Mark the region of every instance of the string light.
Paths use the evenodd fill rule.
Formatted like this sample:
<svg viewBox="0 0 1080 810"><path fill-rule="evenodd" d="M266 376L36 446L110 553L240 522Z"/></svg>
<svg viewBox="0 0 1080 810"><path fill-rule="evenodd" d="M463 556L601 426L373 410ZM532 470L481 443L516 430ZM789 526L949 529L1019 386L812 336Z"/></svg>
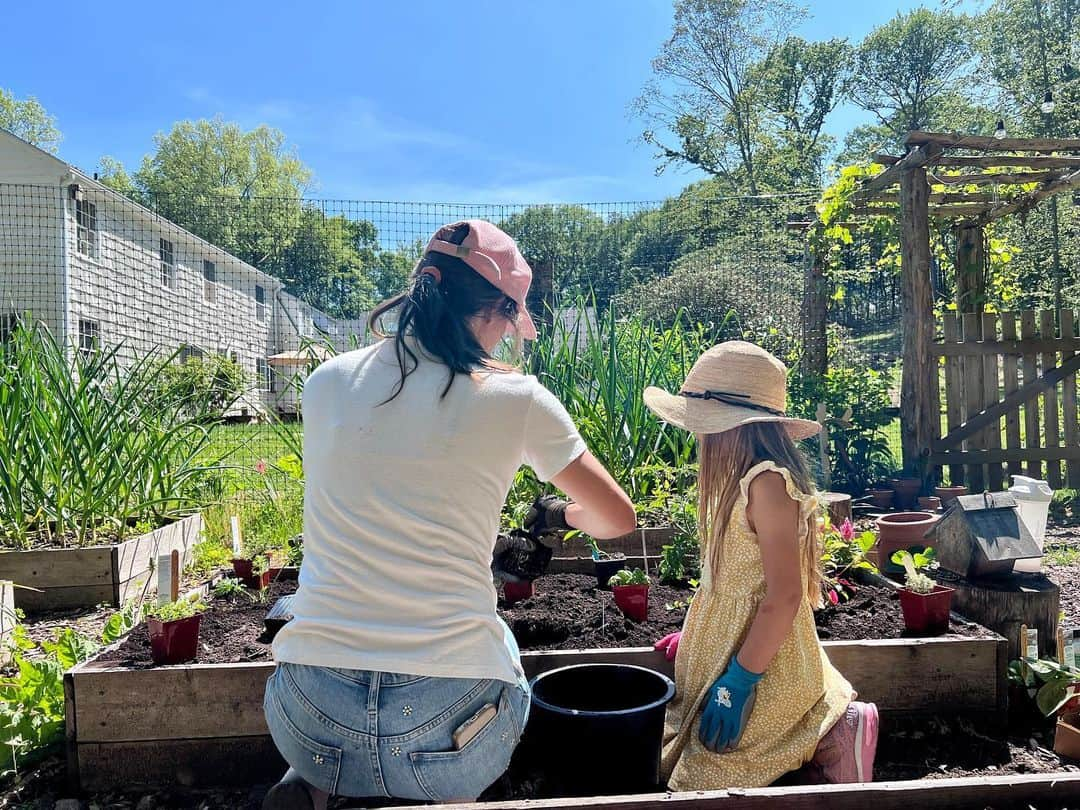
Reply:
<svg viewBox="0 0 1080 810"><path fill-rule="evenodd" d="M1052 91L1048 89L1045 94L1042 102L1040 106L1042 113L1049 114L1053 112L1055 108L1055 103Z"/></svg>
<svg viewBox="0 0 1080 810"><path fill-rule="evenodd" d="M994 132L994 138L999 140L1003 139L1007 137L1007 131L1003 120L999 119L997 122L995 131Z"/></svg>

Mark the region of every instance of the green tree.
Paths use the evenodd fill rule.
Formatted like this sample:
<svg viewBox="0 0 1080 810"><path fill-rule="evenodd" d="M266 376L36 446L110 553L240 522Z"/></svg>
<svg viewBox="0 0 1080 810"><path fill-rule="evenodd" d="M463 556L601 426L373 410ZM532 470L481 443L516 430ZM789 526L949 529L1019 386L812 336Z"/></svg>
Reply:
<svg viewBox="0 0 1080 810"><path fill-rule="evenodd" d="M11 92L0 87L0 129L4 129L32 144L51 153L56 153L62 137L56 126L55 117L49 114L33 95L21 100Z"/></svg>
<svg viewBox="0 0 1080 810"><path fill-rule="evenodd" d="M934 128L947 118L948 100L954 99L971 74L973 25L970 17L946 11L936 12L921 8L896 17L868 34L857 48L852 94L855 103L872 113L884 130L899 144L907 131Z"/></svg>
<svg viewBox="0 0 1080 810"><path fill-rule="evenodd" d="M574 294L591 292L598 280L599 272L597 251L601 246L605 223L602 217L585 207L573 205L545 205L529 207L508 217L498 225L515 239L523 254L531 264L549 266L554 273L555 283L560 292Z"/></svg>

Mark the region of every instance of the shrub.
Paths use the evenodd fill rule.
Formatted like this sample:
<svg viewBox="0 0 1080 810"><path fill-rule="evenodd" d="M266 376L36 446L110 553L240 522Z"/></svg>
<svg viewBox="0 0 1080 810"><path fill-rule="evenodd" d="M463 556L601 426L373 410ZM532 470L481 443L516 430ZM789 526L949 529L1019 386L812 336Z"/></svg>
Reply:
<svg viewBox="0 0 1080 810"><path fill-rule="evenodd" d="M182 362L165 364L160 371L158 382L153 393L155 397L178 403L190 413L199 415L208 419L220 417L243 396L249 383L248 377L241 366L227 357L219 355L210 355L203 357L189 357Z"/></svg>

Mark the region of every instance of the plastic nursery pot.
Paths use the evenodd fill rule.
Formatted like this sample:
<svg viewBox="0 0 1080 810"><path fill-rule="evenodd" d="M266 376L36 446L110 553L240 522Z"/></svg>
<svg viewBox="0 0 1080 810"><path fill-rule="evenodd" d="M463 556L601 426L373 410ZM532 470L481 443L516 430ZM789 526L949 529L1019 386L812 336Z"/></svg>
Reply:
<svg viewBox="0 0 1080 810"><path fill-rule="evenodd" d="M660 758L666 705L675 695L674 683L664 675L642 667L613 664L582 664L555 669L540 675L531 682L532 708L523 744L557 795L588 796L602 794L642 793L654 790L660 783Z"/></svg>
<svg viewBox="0 0 1080 810"><path fill-rule="evenodd" d="M197 656L201 613L186 618L165 622L153 618L147 619L151 645L151 656L154 663L159 665L176 664L192 660Z"/></svg>
<svg viewBox="0 0 1080 810"><path fill-rule="evenodd" d="M233 558L232 563L233 570L235 577L245 581L253 578L253 563L251 559Z"/></svg>
<svg viewBox="0 0 1080 810"><path fill-rule="evenodd" d="M894 491L891 489L877 488L869 488L866 493L870 496L871 503L876 509L888 510L893 507L894 497Z"/></svg>
<svg viewBox="0 0 1080 810"><path fill-rule="evenodd" d="M897 508L903 510L911 510L915 508L918 496L922 486L922 481L917 478L898 478L891 481L894 492L894 503Z"/></svg>
<svg viewBox="0 0 1080 810"><path fill-rule="evenodd" d="M948 632L951 603L954 590L940 585L936 585L930 594L920 594L903 587L898 591L906 629L912 633L923 635L940 635Z"/></svg>
<svg viewBox="0 0 1080 810"><path fill-rule="evenodd" d="M534 585L533 581L524 581L522 582L505 582L503 588L505 601L508 606L529 598L534 597Z"/></svg>
<svg viewBox="0 0 1080 810"><path fill-rule="evenodd" d="M609 583L610 578L615 575L618 571L626 568L626 561L624 556L605 558L594 560L595 569L597 580L597 588L603 590L611 590Z"/></svg>
<svg viewBox="0 0 1080 810"><path fill-rule="evenodd" d="M940 498L933 496L923 497L918 498L919 509L923 511L932 512L936 512L940 510L942 505Z"/></svg>
<svg viewBox="0 0 1080 810"><path fill-rule="evenodd" d="M876 521L879 537L877 547L879 569L887 573L902 573L902 567L892 562L892 556L897 550L921 551L925 550L926 544L924 540L925 535L938 521L938 516L928 512L901 512L882 516Z"/></svg>
<svg viewBox="0 0 1080 810"><path fill-rule="evenodd" d="M940 498L943 508L948 508L957 497L967 495L969 491L967 486L939 486L935 488L935 495Z"/></svg>
<svg viewBox="0 0 1080 810"><path fill-rule="evenodd" d="M612 588L615 602L622 613L633 621L642 622L648 619L648 605L649 585L636 584L638 585L617 585Z"/></svg>

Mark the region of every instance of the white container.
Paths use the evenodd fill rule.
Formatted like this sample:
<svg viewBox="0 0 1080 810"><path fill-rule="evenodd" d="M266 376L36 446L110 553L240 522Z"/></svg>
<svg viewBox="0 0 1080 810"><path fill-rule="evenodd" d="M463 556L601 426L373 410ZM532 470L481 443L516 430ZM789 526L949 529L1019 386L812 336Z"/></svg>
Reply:
<svg viewBox="0 0 1080 810"><path fill-rule="evenodd" d="M1017 499L1019 515L1042 552L1044 547L1047 521L1050 504L1054 493L1047 482L1025 476L1012 475L1013 484L1008 491ZM1042 570L1041 558L1018 560L1013 569L1018 572L1036 573Z"/></svg>

